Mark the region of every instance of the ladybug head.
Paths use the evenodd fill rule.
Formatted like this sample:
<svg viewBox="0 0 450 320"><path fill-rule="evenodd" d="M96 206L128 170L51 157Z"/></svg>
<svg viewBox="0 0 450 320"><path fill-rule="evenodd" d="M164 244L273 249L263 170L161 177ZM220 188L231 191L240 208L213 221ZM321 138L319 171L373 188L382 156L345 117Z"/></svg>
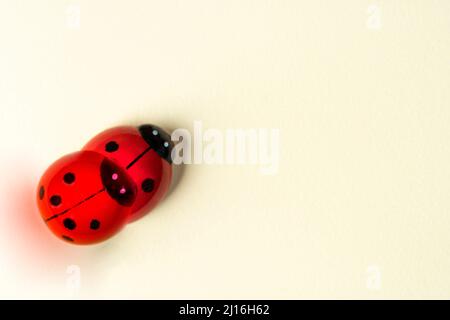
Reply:
<svg viewBox="0 0 450 320"><path fill-rule="evenodd" d="M170 163L172 163L171 154L174 145L169 134L159 127L149 124L144 124L146 125L141 125L138 129L140 133L144 140L148 143L150 147L154 150L164 159Z"/></svg>

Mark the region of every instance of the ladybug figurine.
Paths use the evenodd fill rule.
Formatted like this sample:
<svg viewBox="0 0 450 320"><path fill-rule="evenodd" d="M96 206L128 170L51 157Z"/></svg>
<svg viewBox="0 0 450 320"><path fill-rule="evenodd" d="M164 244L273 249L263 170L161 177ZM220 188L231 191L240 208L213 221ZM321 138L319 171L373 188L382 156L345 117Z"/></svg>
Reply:
<svg viewBox="0 0 450 320"><path fill-rule="evenodd" d="M128 126L112 128L100 133L87 143L82 150L65 156L53 163L46 171L39 182L37 194L38 206L42 217L51 231L60 238L74 244L91 244L103 241L114 235L128 223L142 217L158 203L168 191L172 175L171 156L173 145L169 135L160 128L152 125L144 125L137 128Z"/></svg>
<svg viewBox="0 0 450 320"><path fill-rule="evenodd" d="M172 167L171 152L173 148L173 143L170 138L170 135L160 128L153 125L143 125L137 128L129 126L117 127L106 130L100 133L91 140L84 146L83 150L88 150L95 151L111 159L128 172L138 187L136 200L129 220L133 221L138 219L150 211L168 191L172 175Z"/></svg>

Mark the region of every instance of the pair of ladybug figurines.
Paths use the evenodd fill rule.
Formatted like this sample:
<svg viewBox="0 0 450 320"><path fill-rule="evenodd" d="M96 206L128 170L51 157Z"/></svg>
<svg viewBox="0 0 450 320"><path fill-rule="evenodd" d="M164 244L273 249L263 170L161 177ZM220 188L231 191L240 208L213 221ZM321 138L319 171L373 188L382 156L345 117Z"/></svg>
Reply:
<svg viewBox="0 0 450 320"><path fill-rule="evenodd" d="M49 228L57 237L75 244L91 244L103 241L114 235L129 222L136 220L151 210L168 191L172 175L171 156L173 145L169 135L159 127L152 125L143 125L137 128L128 126L111 128L97 135L79 151L65 156L53 163L46 171L40 180L37 192L37 202L42 217Z"/></svg>

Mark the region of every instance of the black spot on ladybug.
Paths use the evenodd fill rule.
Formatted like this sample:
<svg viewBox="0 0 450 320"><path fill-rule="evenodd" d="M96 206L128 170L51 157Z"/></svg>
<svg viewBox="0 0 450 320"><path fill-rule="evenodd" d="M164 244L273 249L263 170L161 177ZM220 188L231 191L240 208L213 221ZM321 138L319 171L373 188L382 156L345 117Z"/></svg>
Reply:
<svg viewBox="0 0 450 320"><path fill-rule="evenodd" d="M41 186L39 190L39 199L42 200L44 196L45 192L45 190L43 186Z"/></svg>
<svg viewBox="0 0 450 320"><path fill-rule="evenodd" d="M128 173L118 166L113 162L107 159L104 159L101 164L100 169L100 173L103 185L109 195L121 205L126 206L131 206L134 202L136 195L137 188L135 184L128 174Z"/></svg>
<svg viewBox="0 0 450 320"><path fill-rule="evenodd" d="M61 203L61 197L58 195L53 195L50 199L50 201L51 205L55 206L59 206Z"/></svg>
<svg viewBox="0 0 450 320"><path fill-rule="evenodd" d="M148 193L152 191L154 187L154 180L149 178L147 179L146 179L142 182L141 187L144 192Z"/></svg>
<svg viewBox="0 0 450 320"><path fill-rule="evenodd" d="M100 226L100 222L98 221L99 220L93 219L90 224L90 228L93 230L98 230Z"/></svg>
<svg viewBox="0 0 450 320"><path fill-rule="evenodd" d="M66 228L70 230L74 230L76 228L76 224L75 221L69 218L65 218L67 219L64 219L63 223L65 227Z"/></svg>
<svg viewBox="0 0 450 320"><path fill-rule="evenodd" d="M111 141L107 143L105 147L105 151L109 153L110 153L114 152L118 150L119 146L116 141Z"/></svg>
<svg viewBox="0 0 450 320"><path fill-rule="evenodd" d="M65 240L72 242L75 241L73 239L65 235L62 235L62 238Z"/></svg>
<svg viewBox="0 0 450 320"><path fill-rule="evenodd" d="M73 173L69 172L65 174L63 178L64 182L68 184L72 184L75 180L75 175Z"/></svg>

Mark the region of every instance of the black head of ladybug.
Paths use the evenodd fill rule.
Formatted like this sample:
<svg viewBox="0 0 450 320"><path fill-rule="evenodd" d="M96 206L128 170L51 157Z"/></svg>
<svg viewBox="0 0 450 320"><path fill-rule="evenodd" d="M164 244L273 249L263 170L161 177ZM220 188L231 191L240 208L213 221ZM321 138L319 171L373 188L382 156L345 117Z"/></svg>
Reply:
<svg viewBox="0 0 450 320"><path fill-rule="evenodd" d="M159 127L154 125L149 124L145 124L138 127L139 132L143 138L155 152L156 152L164 159L170 163L172 163L171 154L174 145L169 134Z"/></svg>

